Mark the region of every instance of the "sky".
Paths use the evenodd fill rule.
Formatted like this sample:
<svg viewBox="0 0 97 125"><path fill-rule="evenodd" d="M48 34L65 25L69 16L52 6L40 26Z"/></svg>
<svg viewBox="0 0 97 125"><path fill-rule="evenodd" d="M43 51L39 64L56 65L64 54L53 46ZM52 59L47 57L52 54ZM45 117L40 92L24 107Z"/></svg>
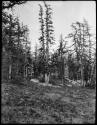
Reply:
<svg viewBox="0 0 97 125"><path fill-rule="evenodd" d="M50 4L53 10L53 15L52 15L54 30L55 42L55 46L54 44L53 49L56 49L57 45L58 47L60 36L60 34L62 34L64 39L70 32L72 32L71 24L76 22L77 21L83 22L83 18L85 18L88 22L91 28L91 33L96 34L96 8L95 1L46 1L47 4ZM31 49L33 52L36 44L36 43L39 44L38 37L39 39L40 34L40 30L39 16L39 5L37 4L41 4L43 7L44 9L44 3L41 1L28 1L27 3L22 5L16 6L14 8L13 12L14 16L18 16L20 20L21 23L22 21L24 25L28 25L29 31L29 39L31 42ZM70 42L69 44L71 44Z"/></svg>

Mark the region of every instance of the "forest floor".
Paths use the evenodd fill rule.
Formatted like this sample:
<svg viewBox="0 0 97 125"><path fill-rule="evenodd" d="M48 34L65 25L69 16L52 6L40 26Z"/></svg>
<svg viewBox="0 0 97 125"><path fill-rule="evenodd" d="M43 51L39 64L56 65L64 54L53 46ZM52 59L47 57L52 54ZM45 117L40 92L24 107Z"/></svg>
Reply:
<svg viewBox="0 0 97 125"><path fill-rule="evenodd" d="M75 123L79 124L90 123L95 123L95 106L96 94L96 90L92 89L83 88L77 87L70 87L66 86L62 87L44 86L30 81L26 84L20 84L20 85L4 82L2 83L1 87L1 92L2 97L1 102L1 122L4 123L20 123L47 124L62 124L69 123L73 124Z"/></svg>

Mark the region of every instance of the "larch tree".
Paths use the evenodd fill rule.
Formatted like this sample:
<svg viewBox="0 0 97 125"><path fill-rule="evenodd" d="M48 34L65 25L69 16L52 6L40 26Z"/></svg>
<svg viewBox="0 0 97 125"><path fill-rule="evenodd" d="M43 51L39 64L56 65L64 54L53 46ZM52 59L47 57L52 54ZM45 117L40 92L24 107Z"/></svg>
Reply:
<svg viewBox="0 0 97 125"><path fill-rule="evenodd" d="M86 25L85 27L84 23L77 22L72 24L73 32L74 33L68 35L73 38L74 49L76 53L77 61L80 66L81 80L82 85L85 86L84 81L84 69L85 59L87 55L87 51L88 45L87 44L88 42L86 38L87 38L86 33Z"/></svg>
<svg viewBox="0 0 97 125"><path fill-rule="evenodd" d="M62 79L62 83L63 83L64 71L64 58L63 57L64 51L63 38L61 33L60 40L60 44L58 49L59 55L59 75L61 78Z"/></svg>
<svg viewBox="0 0 97 125"><path fill-rule="evenodd" d="M67 67L65 66L67 66L66 55L68 51L67 46L67 41L63 39L62 33L60 36L60 41L58 50L59 58L59 77L61 78L62 82L63 85L63 80L66 74L68 74L68 71L67 73L65 72Z"/></svg>
<svg viewBox="0 0 97 125"><path fill-rule="evenodd" d="M41 26L40 31L40 38L39 39L41 47L40 46L39 52L40 50L39 59L39 65L40 73L42 73L43 77L44 80L45 78L45 28L44 19L43 15L44 17L43 7L39 4L40 9L39 14L39 16L40 28Z"/></svg>
<svg viewBox="0 0 97 125"><path fill-rule="evenodd" d="M52 45L54 43L54 39L53 35L54 31L53 27L52 14L52 7L51 9L50 5L46 4L46 2L44 2L45 8L45 33L46 47L46 63L44 64L46 64L45 68L46 68L45 78L45 82L48 83L49 83L49 57L50 57L49 53L50 45Z"/></svg>

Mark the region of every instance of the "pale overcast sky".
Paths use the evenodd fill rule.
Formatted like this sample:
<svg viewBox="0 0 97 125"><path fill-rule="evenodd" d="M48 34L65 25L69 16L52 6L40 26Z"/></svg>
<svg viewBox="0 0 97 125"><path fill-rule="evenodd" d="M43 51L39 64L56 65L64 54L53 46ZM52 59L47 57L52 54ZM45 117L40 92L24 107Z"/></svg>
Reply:
<svg viewBox="0 0 97 125"><path fill-rule="evenodd" d="M61 33L63 34L63 38L65 38L66 35L72 31L70 25L74 22L79 21L83 22L83 18L85 18L88 22L92 29L91 32L95 34L96 34L96 8L95 1L45 1L49 4L50 4L53 10L53 14L52 19L53 17L53 23L55 31L54 33L55 35L56 45L58 45L59 39L59 37ZM39 43L38 39L39 37L40 31L39 17L39 8L38 4L41 4L44 8L44 5L42 1L28 1L27 3L19 6L14 7L14 15L18 16L20 20L24 24L28 25L28 27L30 31L29 38L30 38L32 50L34 50L34 47L36 43Z"/></svg>

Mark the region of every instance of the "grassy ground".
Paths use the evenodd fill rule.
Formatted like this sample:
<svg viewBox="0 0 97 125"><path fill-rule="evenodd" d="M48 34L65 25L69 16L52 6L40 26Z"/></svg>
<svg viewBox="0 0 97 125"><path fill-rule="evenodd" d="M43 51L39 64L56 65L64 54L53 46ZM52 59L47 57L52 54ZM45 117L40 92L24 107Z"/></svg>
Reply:
<svg viewBox="0 0 97 125"><path fill-rule="evenodd" d="M28 82L27 85L18 85L10 83L3 82L2 85L2 103L1 112L2 110L1 121L3 123L30 123L37 124L35 123L42 124L47 123L51 124L66 123L79 123L77 124L86 123L95 123L95 95L96 97L95 90L93 89L80 88L70 87L65 86L63 87L57 88L48 86L44 86L36 84L32 82Z"/></svg>

